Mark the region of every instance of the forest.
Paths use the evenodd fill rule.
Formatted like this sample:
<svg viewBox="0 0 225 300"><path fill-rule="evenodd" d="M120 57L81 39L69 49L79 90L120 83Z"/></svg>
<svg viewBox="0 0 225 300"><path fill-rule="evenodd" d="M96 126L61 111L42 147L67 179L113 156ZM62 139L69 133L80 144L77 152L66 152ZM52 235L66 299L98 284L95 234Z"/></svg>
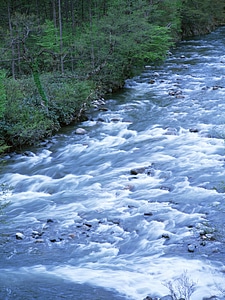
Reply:
<svg viewBox="0 0 225 300"><path fill-rule="evenodd" d="M2 0L0 8L0 116L0 153L19 149L25 145L33 145L57 132L61 127L84 119L86 110L92 105L92 101L123 87L125 80L141 72L145 65L160 63L165 59L170 49L176 46L177 42L188 37L209 33L218 26L225 24L225 0L77 0Z"/></svg>

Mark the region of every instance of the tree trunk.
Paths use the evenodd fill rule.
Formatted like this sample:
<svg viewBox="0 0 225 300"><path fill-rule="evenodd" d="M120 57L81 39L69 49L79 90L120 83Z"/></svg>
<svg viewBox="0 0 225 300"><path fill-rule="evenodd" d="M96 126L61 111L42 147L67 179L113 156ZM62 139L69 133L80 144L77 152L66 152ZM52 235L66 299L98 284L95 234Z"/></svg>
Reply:
<svg viewBox="0 0 225 300"><path fill-rule="evenodd" d="M34 63L30 63L30 65L34 81L40 96L43 102L44 103L40 103L47 109L48 112L48 99L43 88L40 78L37 62L32 62Z"/></svg>
<svg viewBox="0 0 225 300"><path fill-rule="evenodd" d="M11 41L11 52L12 56L11 65L11 70L13 79L15 79L15 46L13 38L13 32L11 20L10 5L10 0L7 3L8 17L9 29Z"/></svg>
<svg viewBox="0 0 225 300"><path fill-rule="evenodd" d="M63 60L64 62L63 49L63 39L62 26L62 22L61 5L61 0L58 0L58 8L59 22L59 26L60 42L60 62L61 72L63 75L64 71L64 64Z"/></svg>
<svg viewBox="0 0 225 300"><path fill-rule="evenodd" d="M52 8L53 20L55 28L57 28L56 13L56 9L55 0L52 0Z"/></svg>

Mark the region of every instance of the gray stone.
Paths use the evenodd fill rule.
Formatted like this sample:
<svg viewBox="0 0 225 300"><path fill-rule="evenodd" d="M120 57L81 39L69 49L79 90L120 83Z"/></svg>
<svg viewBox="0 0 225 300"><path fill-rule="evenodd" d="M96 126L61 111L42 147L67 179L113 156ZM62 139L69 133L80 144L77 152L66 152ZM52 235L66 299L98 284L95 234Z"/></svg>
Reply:
<svg viewBox="0 0 225 300"><path fill-rule="evenodd" d="M188 247L188 251L190 252L194 252L196 248L196 246L192 244L189 244Z"/></svg>
<svg viewBox="0 0 225 300"><path fill-rule="evenodd" d="M76 134L83 135L87 133L88 132L84 129L82 128L77 128L75 132Z"/></svg>
<svg viewBox="0 0 225 300"><path fill-rule="evenodd" d="M16 235L16 239L21 240L23 240L25 237L23 233L19 232L17 232Z"/></svg>

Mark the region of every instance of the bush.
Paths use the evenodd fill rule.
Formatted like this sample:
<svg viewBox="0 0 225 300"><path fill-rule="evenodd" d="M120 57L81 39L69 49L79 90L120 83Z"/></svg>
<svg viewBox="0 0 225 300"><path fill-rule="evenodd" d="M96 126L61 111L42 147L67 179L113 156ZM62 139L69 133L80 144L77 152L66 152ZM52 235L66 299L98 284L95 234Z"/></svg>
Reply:
<svg viewBox="0 0 225 300"><path fill-rule="evenodd" d="M48 98L48 106L43 102L32 77L24 77L19 80L8 79L6 86L7 104L4 113L4 120L0 121L0 153L4 152L11 145L13 149L25 145L32 145L45 138L50 136L59 129L63 125L69 124L73 121L79 121L85 109L90 103L91 99L95 97L94 89L94 84L89 80L80 81L69 73L66 77L55 73L42 75L40 78L43 83L43 87Z"/></svg>
<svg viewBox="0 0 225 300"><path fill-rule="evenodd" d="M176 279L172 282L173 281L170 281L165 284L164 285L168 288L170 292L170 296L171 296L173 300L179 300L181 299L190 300L191 295L194 293L196 287L196 283L193 282L188 276L186 271L182 273L181 276Z"/></svg>

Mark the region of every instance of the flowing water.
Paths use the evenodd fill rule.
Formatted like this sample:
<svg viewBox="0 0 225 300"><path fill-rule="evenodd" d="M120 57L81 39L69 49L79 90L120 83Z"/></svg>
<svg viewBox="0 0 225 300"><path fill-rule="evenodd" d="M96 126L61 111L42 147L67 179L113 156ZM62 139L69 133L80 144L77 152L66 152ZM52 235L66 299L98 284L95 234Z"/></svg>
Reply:
<svg viewBox="0 0 225 300"><path fill-rule="evenodd" d="M221 27L209 35L182 42L162 66L147 67L140 76L127 81L124 89L106 101L107 110L93 111L88 121L80 124L88 133L84 135L75 134L76 127L70 126L52 139L51 143L23 154L16 154L6 157L1 169L0 183L5 185L6 190L1 200L2 204L8 202L7 206L2 209L0 228L0 299L105 299L109 300L130 299L141 300L147 296L161 297L169 294L168 281L174 282L184 274L188 278L187 283L195 282L195 290L190 299L197 300L215 295L225 298L225 195L225 42L225 28Z"/></svg>

